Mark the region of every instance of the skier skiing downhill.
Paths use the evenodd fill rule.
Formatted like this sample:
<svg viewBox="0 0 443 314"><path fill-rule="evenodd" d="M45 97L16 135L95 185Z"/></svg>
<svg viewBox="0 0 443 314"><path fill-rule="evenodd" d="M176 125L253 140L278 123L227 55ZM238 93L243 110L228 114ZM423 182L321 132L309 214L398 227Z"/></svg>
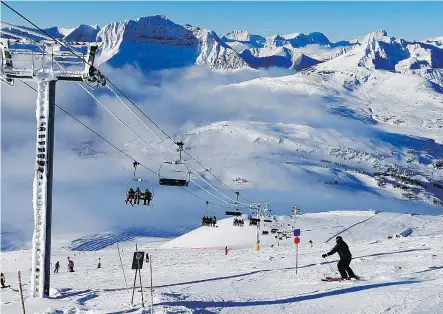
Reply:
<svg viewBox="0 0 443 314"><path fill-rule="evenodd" d="M359 279L359 277L355 275L351 268L349 266L352 259L352 255L347 244L343 240L341 236L336 236L336 244L331 251L327 253L322 255L323 259L332 254L339 253L340 259L337 265L339 271L341 276L345 280L349 280L352 278Z"/></svg>

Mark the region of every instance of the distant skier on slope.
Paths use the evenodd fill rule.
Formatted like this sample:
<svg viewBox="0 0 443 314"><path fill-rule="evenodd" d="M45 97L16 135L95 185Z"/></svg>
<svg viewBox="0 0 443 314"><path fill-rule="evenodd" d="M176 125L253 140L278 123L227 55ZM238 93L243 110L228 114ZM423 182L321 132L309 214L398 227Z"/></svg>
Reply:
<svg viewBox="0 0 443 314"><path fill-rule="evenodd" d="M228 253L228 247L226 246L224 250L226 256Z"/></svg>
<svg viewBox="0 0 443 314"><path fill-rule="evenodd" d="M348 280L352 278L359 279L359 277L357 277L349 266L352 259L352 255L347 244L343 240L341 236L336 236L336 244L331 251L327 253L322 255L323 259L332 254L339 253L340 259L337 265L339 271L342 278Z"/></svg>
<svg viewBox="0 0 443 314"><path fill-rule="evenodd" d="M74 272L74 263L73 261L69 259L68 262L68 271L70 272Z"/></svg>
<svg viewBox="0 0 443 314"><path fill-rule="evenodd" d="M6 288L5 281L5 277L3 273L2 272L0 276L1 286L2 288Z"/></svg>
<svg viewBox="0 0 443 314"><path fill-rule="evenodd" d="M58 273L59 272L60 264L58 260L55 265L54 273Z"/></svg>

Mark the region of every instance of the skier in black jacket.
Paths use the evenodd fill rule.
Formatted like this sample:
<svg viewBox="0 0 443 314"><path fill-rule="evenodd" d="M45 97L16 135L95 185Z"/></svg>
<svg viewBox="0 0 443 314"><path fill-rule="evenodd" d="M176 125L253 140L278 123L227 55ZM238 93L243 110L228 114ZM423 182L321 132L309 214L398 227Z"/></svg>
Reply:
<svg viewBox="0 0 443 314"><path fill-rule="evenodd" d="M323 254L322 257L325 258L330 255L338 253L340 257L340 259L337 265L339 271L342 279L347 279L354 278L358 279L360 277L357 277L349 266L352 259L352 255L347 244L343 240L341 236L336 236L336 244L332 250L326 254Z"/></svg>

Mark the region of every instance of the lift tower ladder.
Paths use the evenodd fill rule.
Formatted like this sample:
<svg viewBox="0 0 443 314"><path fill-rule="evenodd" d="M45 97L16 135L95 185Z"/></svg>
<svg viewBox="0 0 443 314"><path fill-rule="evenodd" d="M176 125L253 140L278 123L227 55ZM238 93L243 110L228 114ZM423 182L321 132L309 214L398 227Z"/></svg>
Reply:
<svg viewBox="0 0 443 314"><path fill-rule="evenodd" d="M93 65L96 52L99 46L97 43L61 43L35 31L26 29L2 22L0 45L0 55L1 59L0 78L2 82L12 86L17 79L37 82L36 118L37 122L36 157L35 177L33 183L33 196L34 226L32 256L31 291L31 297L40 297L49 296L50 280L50 272L52 213L53 156L54 146L54 128L55 90L56 82L60 80L69 81L86 82L90 87L92 83L97 86L106 84L106 80ZM65 47L70 46L80 58L76 56ZM64 70L60 64L69 66L69 71Z"/></svg>

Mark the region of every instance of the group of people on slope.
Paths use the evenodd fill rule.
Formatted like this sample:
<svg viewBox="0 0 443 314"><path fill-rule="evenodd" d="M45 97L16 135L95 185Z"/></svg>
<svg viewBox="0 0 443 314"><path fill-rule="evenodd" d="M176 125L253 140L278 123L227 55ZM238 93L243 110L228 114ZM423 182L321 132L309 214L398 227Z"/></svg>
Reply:
<svg viewBox="0 0 443 314"><path fill-rule="evenodd" d="M68 256L68 262L67 266L68 268L68 272L74 272L74 263ZM60 263L58 260L55 264L54 273L58 273L60 268Z"/></svg>
<svg viewBox="0 0 443 314"><path fill-rule="evenodd" d="M135 204L140 205L140 200L144 201L143 205L145 205L150 206L151 200L152 202L152 196L153 198L152 192L147 189L143 192L141 191L139 187L138 186L134 192L134 188L130 188L127 193L125 203L128 204L128 201L133 207L134 205Z"/></svg>
<svg viewBox="0 0 443 314"><path fill-rule="evenodd" d="M68 257L68 262L67 266L68 268L68 272L74 272L74 263L70 257ZM60 263L58 260L55 264L54 271L54 273L58 273L60 268ZM99 262L98 263L97 268L101 268L101 258L99 258Z"/></svg>

